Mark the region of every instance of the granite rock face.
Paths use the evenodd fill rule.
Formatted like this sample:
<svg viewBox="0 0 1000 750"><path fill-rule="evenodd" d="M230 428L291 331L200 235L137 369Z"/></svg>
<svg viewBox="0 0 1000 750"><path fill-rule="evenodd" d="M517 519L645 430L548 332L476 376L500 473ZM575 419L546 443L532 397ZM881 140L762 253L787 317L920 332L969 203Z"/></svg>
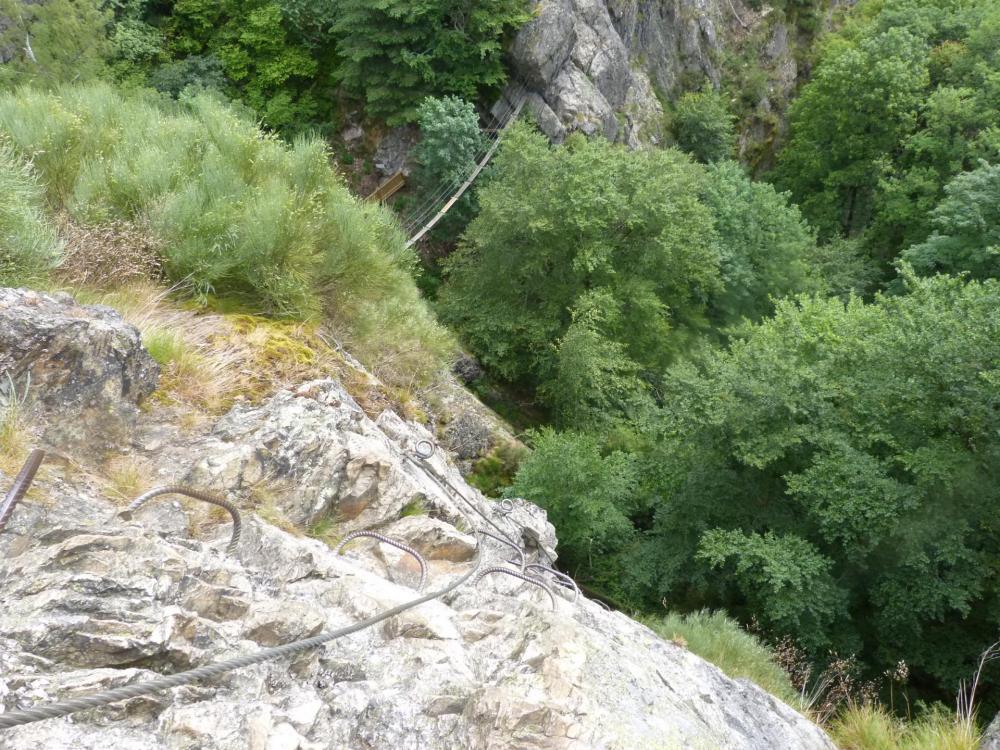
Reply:
<svg viewBox="0 0 1000 750"><path fill-rule="evenodd" d="M719 74L714 58L721 48L716 29L723 17L717 0L543 0L536 5L535 17L518 32L510 54L515 70L531 93L527 104L544 132L556 141L561 141L569 131L578 130L590 136L595 133L636 146L644 142L659 141L663 107L657 95L673 99L687 83L706 79L718 86Z"/></svg>
<svg viewBox="0 0 1000 750"><path fill-rule="evenodd" d="M770 36L762 47L759 63L770 79L741 147L767 137L776 101L784 104L795 85L798 71L790 32L784 22L766 18L768 13L752 10L741 0L538 0L532 20L520 29L508 54L517 79L493 109L499 115L523 86L527 93L527 107L543 131L555 142L561 142L569 132L579 131L588 135L599 134L632 147L663 142L664 103L706 84L720 87L723 54L739 47L747 37L763 27Z"/></svg>
<svg viewBox="0 0 1000 750"><path fill-rule="evenodd" d="M156 388L159 366L143 348L138 330L123 321L116 311L106 307L77 305L70 296L63 294L50 295L22 289L0 289L0 398L21 401L32 417L45 423L44 439L50 444L68 451L101 451L127 443L132 437L138 415L138 404Z"/></svg>
<svg viewBox="0 0 1000 750"><path fill-rule="evenodd" d="M306 653L228 673L220 678L82 714L0 731L0 743L7 750L47 747L148 749L187 748L312 750L350 748L716 748L833 748L820 729L751 683L728 679L716 668L630 619L555 587L555 610L546 591L515 578L492 575L375 626ZM201 508L167 501L146 506L127 523L95 487L46 475L17 509L0 541L0 707L5 711L148 679L156 672L174 672L353 623L413 598L418 574L413 558L373 539L358 539L338 555L323 542L284 531L246 511L242 538L234 556L225 555L229 523L199 523ZM524 500L501 506L469 488L439 450L427 461L411 458L432 439L424 429L388 412L371 421L335 381L317 381L224 416L214 431L170 453L171 463L187 461L190 482L215 482L237 499L241 487L267 475L280 476L276 501L283 511L307 524L324 517L338 519L337 534L368 527L419 549L427 558L430 591L467 572L475 557L474 527L503 530L521 550L486 539L483 565L503 565L522 554L529 563L555 556L556 538L542 511ZM417 514L400 512L419 495Z"/></svg>

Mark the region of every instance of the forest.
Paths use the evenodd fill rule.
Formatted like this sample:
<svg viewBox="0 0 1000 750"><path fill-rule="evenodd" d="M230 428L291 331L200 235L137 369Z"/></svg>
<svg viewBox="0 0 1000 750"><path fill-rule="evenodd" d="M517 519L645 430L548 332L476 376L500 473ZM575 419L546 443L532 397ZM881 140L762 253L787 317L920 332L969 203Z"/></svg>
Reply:
<svg viewBox="0 0 1000 750"><path fill-rule="evenodd" d="M545 508L560 537L560 567L615 607L653 619L722 611L812 676L851 661L845 683L868 684L884 703L883 730L901 733L893 718L948 704L1000 632L1000 4L997 0L865 0L832 11L823 0L773 2L770 12L799 26L807 59L770 164L760 167L739 161L741 76L694 82L666 108L664 143L638 149L576 132L554 145L525 114L507 135L485 175L415 254L392 208L357 201L335 170L351 171L337 140L350 110L386 127L412 123L421 131L412 201L466 175L483 145L479 116L511 77L504 48L533 12L523 0L250 0L141 0L2 2L0 94L0 285L43 284L60 262L59 223L136 222L162 246L160 275L202 306L247 305L276 318L332 320L356 356L399 387L417 387L451 364L459 347L474 355L487 374L472 387L518 428L529 453L499 449L475 471L493 495L528 498ZM1000 671L985 669L979 687L980 723L1000 708Z"/></svg>

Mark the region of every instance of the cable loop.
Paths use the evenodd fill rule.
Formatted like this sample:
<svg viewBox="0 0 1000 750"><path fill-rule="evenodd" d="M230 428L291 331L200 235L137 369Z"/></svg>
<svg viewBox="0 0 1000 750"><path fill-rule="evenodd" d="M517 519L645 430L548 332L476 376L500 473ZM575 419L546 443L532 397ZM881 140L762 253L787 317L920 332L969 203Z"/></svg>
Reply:
<svg viewBox="0 0 1000 750"><path fill-rule="evenodd" d="M335 554L341 555L344 547L352 541L362 537L374 538L380 542L390 545L410 555L416 559L420 566L420 579L416 590L419 591L423 589L427 576L427 565L425 560L421 554L415 549L409 546L377 532L368 530L357 530L346 535L335 549Z"/></svg>
<svg viewBox="0 0 1000 750"><path fill-rule="evenodd" d="M127 508L119 513L119 517L125 520L131 520L132 514L149 501L155 498L171 494L176 494L188 497L221 507L228 511L233 521L232 535L226 549L228 554L233 554L236 550L240 539L242 527L241 515L238 509L233 503L218 495L186 486L176 486L172 485L154 488L134 499Z"/></svg>
<svg viewBox="0 0 1000 750"><path fill-rule="evenodd" d="M525 572L536 570L553 576L560 585L573 591L573 597L572 602L575 604L581 592L575 581L569 576L548 566L535 563L525 566Z"/></svg>
<svg viewBox="0 0 1000 750"><path fill-rule="evenodd" d="M486 575L495 574L502 574L517 578L521 580L532 584L546 591L550 598L553 611L557 609L555 596L550 587L544 582L539 579L521 573L511 569L499 566L485 568L474 581L474 585L478 584Z"/></svg>

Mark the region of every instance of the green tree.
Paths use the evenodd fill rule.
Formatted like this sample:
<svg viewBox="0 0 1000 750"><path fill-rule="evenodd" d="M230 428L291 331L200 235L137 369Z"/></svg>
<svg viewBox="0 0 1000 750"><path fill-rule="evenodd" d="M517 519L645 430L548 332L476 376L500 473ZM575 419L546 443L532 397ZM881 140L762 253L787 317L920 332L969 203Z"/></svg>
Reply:
<svg viewBox="0 0 1000 750"><path fill-rule="evenodd" d="M768 183L752 182L741 167L733 161L722 161L710 166L701 193L702 200L712 213L721 251L721 275L724 285L712 298L711 305L714 321L723 324L744 317L758 319L772 310L771 297L779 297L821 287L823 281L809 266L815 255L815 237L796 207L788 205L788 194L777 193Z"/></svg>
<svg viewBox="0 0 1000 750"><path fill-rule="evenodd" d="M816 69L814 78L790 108L790 141L779 157L778 183L790 190L808 218L826 239L839 233L853 234L861 230L870 221L874 196L882 171L883 161L914 128L923 94L928 82L927 43L903 27L864 37L858 44L837 40L829 44Z"/></svg>
<svg viewBox="0 0 1000 750"><path fill-rule="evenodd" d="M440 98L427 97L417 111L421 139L414 152L414 156L419 165L419 179L426 187L445 182L449 183L464 180L476 164L476 157L483 144L483 138L479 126L479 119L472 104L454 96L448 96Z"/></svg>
<svg viewBox="0 0 1000 750"><path fill-rule="evenodd" d="M702 91L685 93L676 103L673 115L672 127L678 147L690 154L700 161L707 163L732 157L735 142L734 127L735 119L721 93L714 91L709 84Z"/></svg>
<svg viewBox="0 0 1000 750"><path fill-rule="evenodd" d="M637 546L633 558L657 561L650 580L636 580L632 594L652 604L664 596L682 607L721 606L747 620L754 614L775 634L789 634L818 654L830 648L857 653L874 670L906 660L916 685L948 696L995 633L1000 604L995 562L1000 549L996 512L1000 498L1000 434L996 429L1000 395L1000 283L978 283L941 276L924 280L909 277L907 294L878 297L873 304L813 298L778 303L776 316L757 325L728 349L673 368L666 382L662 419L650 437L643 472L657 500L654 523Z"/></svg>
<svg viewBox="0 0 1000 750"><path fill-rule="evenodd" d="M601 408L611 407L611 393L633 395L639 388L618 388L619 379L636 370L655 378L703 321L707 296L719 286L719 256L711 213L697 198L704 172L677 151L631 151L599 139L570 138L565 147L552 147L544 137L521 125L512 130L494 164L494 178L479 193L481 212L470 225L448 267L448 282L441 293L440 310L454 324L484 363L502 377L538 387L551 404L567 404L552 384L563 383L577 395L591 390ZM630 403L617 403L617 410L626 412ZM602 380L613 372L612 385Z"/></svg>
<svg viewBox="0 0 1000 750"><path fill-rule="evenodd" d="M983 162L979 169L958 175L945 189L946 197L932 213L935 231L925 242L906 249L902 257L921 273L945 272L950 273L968 272L974 278L1000 278L1000 167Z"/></svg>
<svg viewBox="0 0 1000 750"><path fill-rule="evenodd" d="M528 463L519 471L515 482L505 493L512 497L530 497L547 509L549 519L560 530L560 564L577 574L581 568L589 568L593 557L612 552L630 540L635 534L629 515L635 512L636 489L639 482L638 466L634 458L620 451L603 456L594 437L573 433L556 433L550 430L544 430L534 436L534 450Z"/></svg>
<svg viewBox="0 0 1000 750"><path fill-rule="evenodd" d="M332 88L321 70L316 51L297 35L278 0L176 0L168 16L160 21L167 35L169 52L182 67L174 67L159 77L159 85L165 89L178 87L167 83L190 76L193 82L214 81L213 61L217 60L227 80L226 93L243 101L259 114L270 127L287 131L303 130L330 108L324 101L332 91L323 93L323 87ZM198 65L185 64L192 57Z"/></svg>
<svg viewBox="0 0 1000 750"><path fill-rule="evenodd" d="M12 53L12 58L0 67L0 84L12 85L26 83L51 86L64 82L81 82L94 79L104 71L106 57L109 53L108 32L111 16L100 4L81 0L49 0L37 3L29 3L22 0L0 0L0 17L6 21L0 35L0 50L7 50Z"/></svg>
<svg viewBox="0 0 1000 750"><path fill-rule="evenodd" d="M506 75L502 60L504 35L530 19L525 0L417 0L336 0L331 30L339 57L336 78L350 93L363 98L369 115L386 118L390 124L415 120L420 103L428 96L451 94L473 101L482 89L503 83Z"/></svg>
<svg viewBox="0 0 1000 750"><path fill-rule="evenodd" d="M944 188L957 174L974 169L980 158L995 160L1000 154L1000 118L996 82L1000 67L995 51L1000 43L1000 3L995 0L887 0L861 3L840 32L823 42L815 74L790 109L790 139L780 154L774 181L791 192L824 241L839 235L859 237L868 255L878 261L885 273L903 248L923 242L932 233L932 210L944 197Z"/></svg>
<svg viewBox="0 0 1000 750"><path fill-rule="evenodd" d="M478 155L484 143L474 105L457 97L448 96L440 98L427 97L418 109L418 121L420 132L420 141L413 153L419 167L414 175L420 198L424 200L450 186L448 193L452 192L470 176L476 165ZM475 209L474 194L468 190L435 227L434 236L445 241L458 235L471 219Z"/></svg>

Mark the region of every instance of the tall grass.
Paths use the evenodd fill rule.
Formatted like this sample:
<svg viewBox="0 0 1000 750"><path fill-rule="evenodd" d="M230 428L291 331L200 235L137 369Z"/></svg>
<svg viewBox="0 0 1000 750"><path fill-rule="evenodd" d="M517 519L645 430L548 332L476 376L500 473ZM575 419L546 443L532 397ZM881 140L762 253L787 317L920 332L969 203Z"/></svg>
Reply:
<svg viewBox="0 0 1000 750"><path fill-rule="evenodd" d="M941 707L927 711L924 715L908 722L895 718L883 707L869 703L859 704L852 703L842 710L827 728L840 750L977 750L981 738L971 718L962 717Z"/></svg>
<svg viewBox="0 0 1000 750"><path fill-rule="evenodd" d="M30 158L45 185L50 203L85 225L126 219L149 227L161 243L164 271L172 281L183 281L203 299L213 295L235 298L252 311L301 318L324 316L333 320L356 355L391 381L422 380L440 365L451 346L450 336L435 322L411 278L416 264L395 221L383 207L358 202L331 169L325 144L317 138L302 138L290 145L261 131L257 125L207 93L175 103L149 93L124 93L102 83L44 93L26 88L0 96L0 128L22 157Z"/></svg>
<svg viewBox="0 0 1000 750"><path fill-rule="evenodd" d="M26 162L16 154L11 146L0 138L0 286L15 286L28 285L45 276L58 260L60 249L55 226L44 213L44 194Z"/></svg>
<svg viewBox="0 0 1000 750"><path fill-rule="evenodd" d="M802 708L800 695L794 688L788 675L781 667L768 647L758 638L742 629L737 622L723 612L703 610L684 615L672 613L660 618L643 619L644 624L666 639L682 644L691 651L716 666L731 678L746 678L790 705Z"/></svg>

